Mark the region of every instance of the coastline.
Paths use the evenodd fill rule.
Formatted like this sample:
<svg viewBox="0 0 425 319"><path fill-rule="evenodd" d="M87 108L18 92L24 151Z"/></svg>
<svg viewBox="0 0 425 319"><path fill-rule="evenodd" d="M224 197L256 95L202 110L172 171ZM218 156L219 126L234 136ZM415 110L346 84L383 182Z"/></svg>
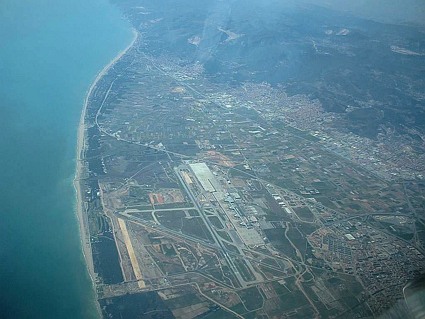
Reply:
<svg viewBox="0 0 425 319"><path fill-rule="evenodd" d="M76 168L74 180L73 182L76 195L76 215L78 220L81 248L89 275L94 289L93 290L96 297L96 306L99 318L101 317L101 311L100 306L97 300L96 284L95 281L96 276L94 269L88 224L87 215L84 213L85 209L80 180L84 174L83 155L86 146L85 143L85 118L90 96L99 81L107 72L120 58L126 54L128 50L132 47L138 38L139 34L133 27L132 29L133 39L126 48L122 50L99 72L86 93L80 118L77 134L76 157Z"/></svg>

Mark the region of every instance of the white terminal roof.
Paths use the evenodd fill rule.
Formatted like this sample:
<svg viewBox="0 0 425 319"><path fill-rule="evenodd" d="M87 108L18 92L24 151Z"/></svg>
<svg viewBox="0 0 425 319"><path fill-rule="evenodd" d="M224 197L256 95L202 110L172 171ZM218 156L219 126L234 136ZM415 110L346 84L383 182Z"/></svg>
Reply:
<svg viewBox="0 0 425 319"><path fill-rule="evenodd" d="M211 171L205 163L194 163L189 165L192 171L202 186L206 191L213 192L220 191L220 186L215 177Z"/></svg>
<svg viewBox="0 0 425 319"><path fill-rule="evenodd" d="M345 237L349 240L354 240L355 238L353 235L349 234L345 234Z"/></svg>

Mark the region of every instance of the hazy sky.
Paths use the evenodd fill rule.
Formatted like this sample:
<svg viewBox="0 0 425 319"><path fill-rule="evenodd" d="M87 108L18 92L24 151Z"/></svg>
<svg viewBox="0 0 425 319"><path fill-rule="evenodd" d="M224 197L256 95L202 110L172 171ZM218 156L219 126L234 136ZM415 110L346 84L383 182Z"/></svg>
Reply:
<svg viewBox="0 0 425 319"><path fill-rule="evenodd" d="M382 22L393 23L408 23L419 24L425 27L425 0L303 0L306 2L325 6L337 10L349 12L357 16L371 19Z"/></svg>

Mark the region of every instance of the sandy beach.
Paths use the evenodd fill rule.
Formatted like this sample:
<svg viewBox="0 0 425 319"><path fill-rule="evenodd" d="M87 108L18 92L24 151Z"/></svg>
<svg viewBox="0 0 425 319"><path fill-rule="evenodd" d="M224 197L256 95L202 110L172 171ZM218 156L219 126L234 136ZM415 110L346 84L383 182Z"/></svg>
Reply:
<svg viewBox="0 0 425 319"><path fill-rule="evenodd" d="M95 275L93 262L87 216L85 213L85 208L82 191L79 179L84 177L84 173L83 156L86 145L85 144L85 117L90 95L91 95L98 82L107 72L135 43L138 37L138 32L133 28L133 37L131 43L108 63L97 75L86 94L80 119L77 136L76 157L76 171L74 181L74 186L76 194L76 214L78 219L81 244L82 250L86 263L88 271L92 281L93 286L95 286ZM98 303L96 301L99 314L99 318L101 315L101 311Z"/></svg>

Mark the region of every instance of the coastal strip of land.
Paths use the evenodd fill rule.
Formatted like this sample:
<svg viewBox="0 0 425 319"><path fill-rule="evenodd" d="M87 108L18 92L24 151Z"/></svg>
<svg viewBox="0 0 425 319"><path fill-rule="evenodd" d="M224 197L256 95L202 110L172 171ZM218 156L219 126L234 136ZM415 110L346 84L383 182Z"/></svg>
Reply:
<svg viewBox="0 0 425 319"><path fill-rule="evenodd" d="M85 121L86 111L89 103L89 99L92 93L100 79L107 74L108 70L132 47L138 38L138 32L134 29L132 30L133 36L131 43L108 63L97 75L86 94L80 118L77 136L76 157L76 169L74 181L74 186L76 194L76 214L78 219L81 244L82 250L90 277L94 286L96 276L95 274L91 247L90 236L88 225L88 221L85 204L83 200L84 194L82 193L81 180L84 176L84 152L86 147L85 140ZM98 303L96 303L100 317L101 312Z"/></svg>

